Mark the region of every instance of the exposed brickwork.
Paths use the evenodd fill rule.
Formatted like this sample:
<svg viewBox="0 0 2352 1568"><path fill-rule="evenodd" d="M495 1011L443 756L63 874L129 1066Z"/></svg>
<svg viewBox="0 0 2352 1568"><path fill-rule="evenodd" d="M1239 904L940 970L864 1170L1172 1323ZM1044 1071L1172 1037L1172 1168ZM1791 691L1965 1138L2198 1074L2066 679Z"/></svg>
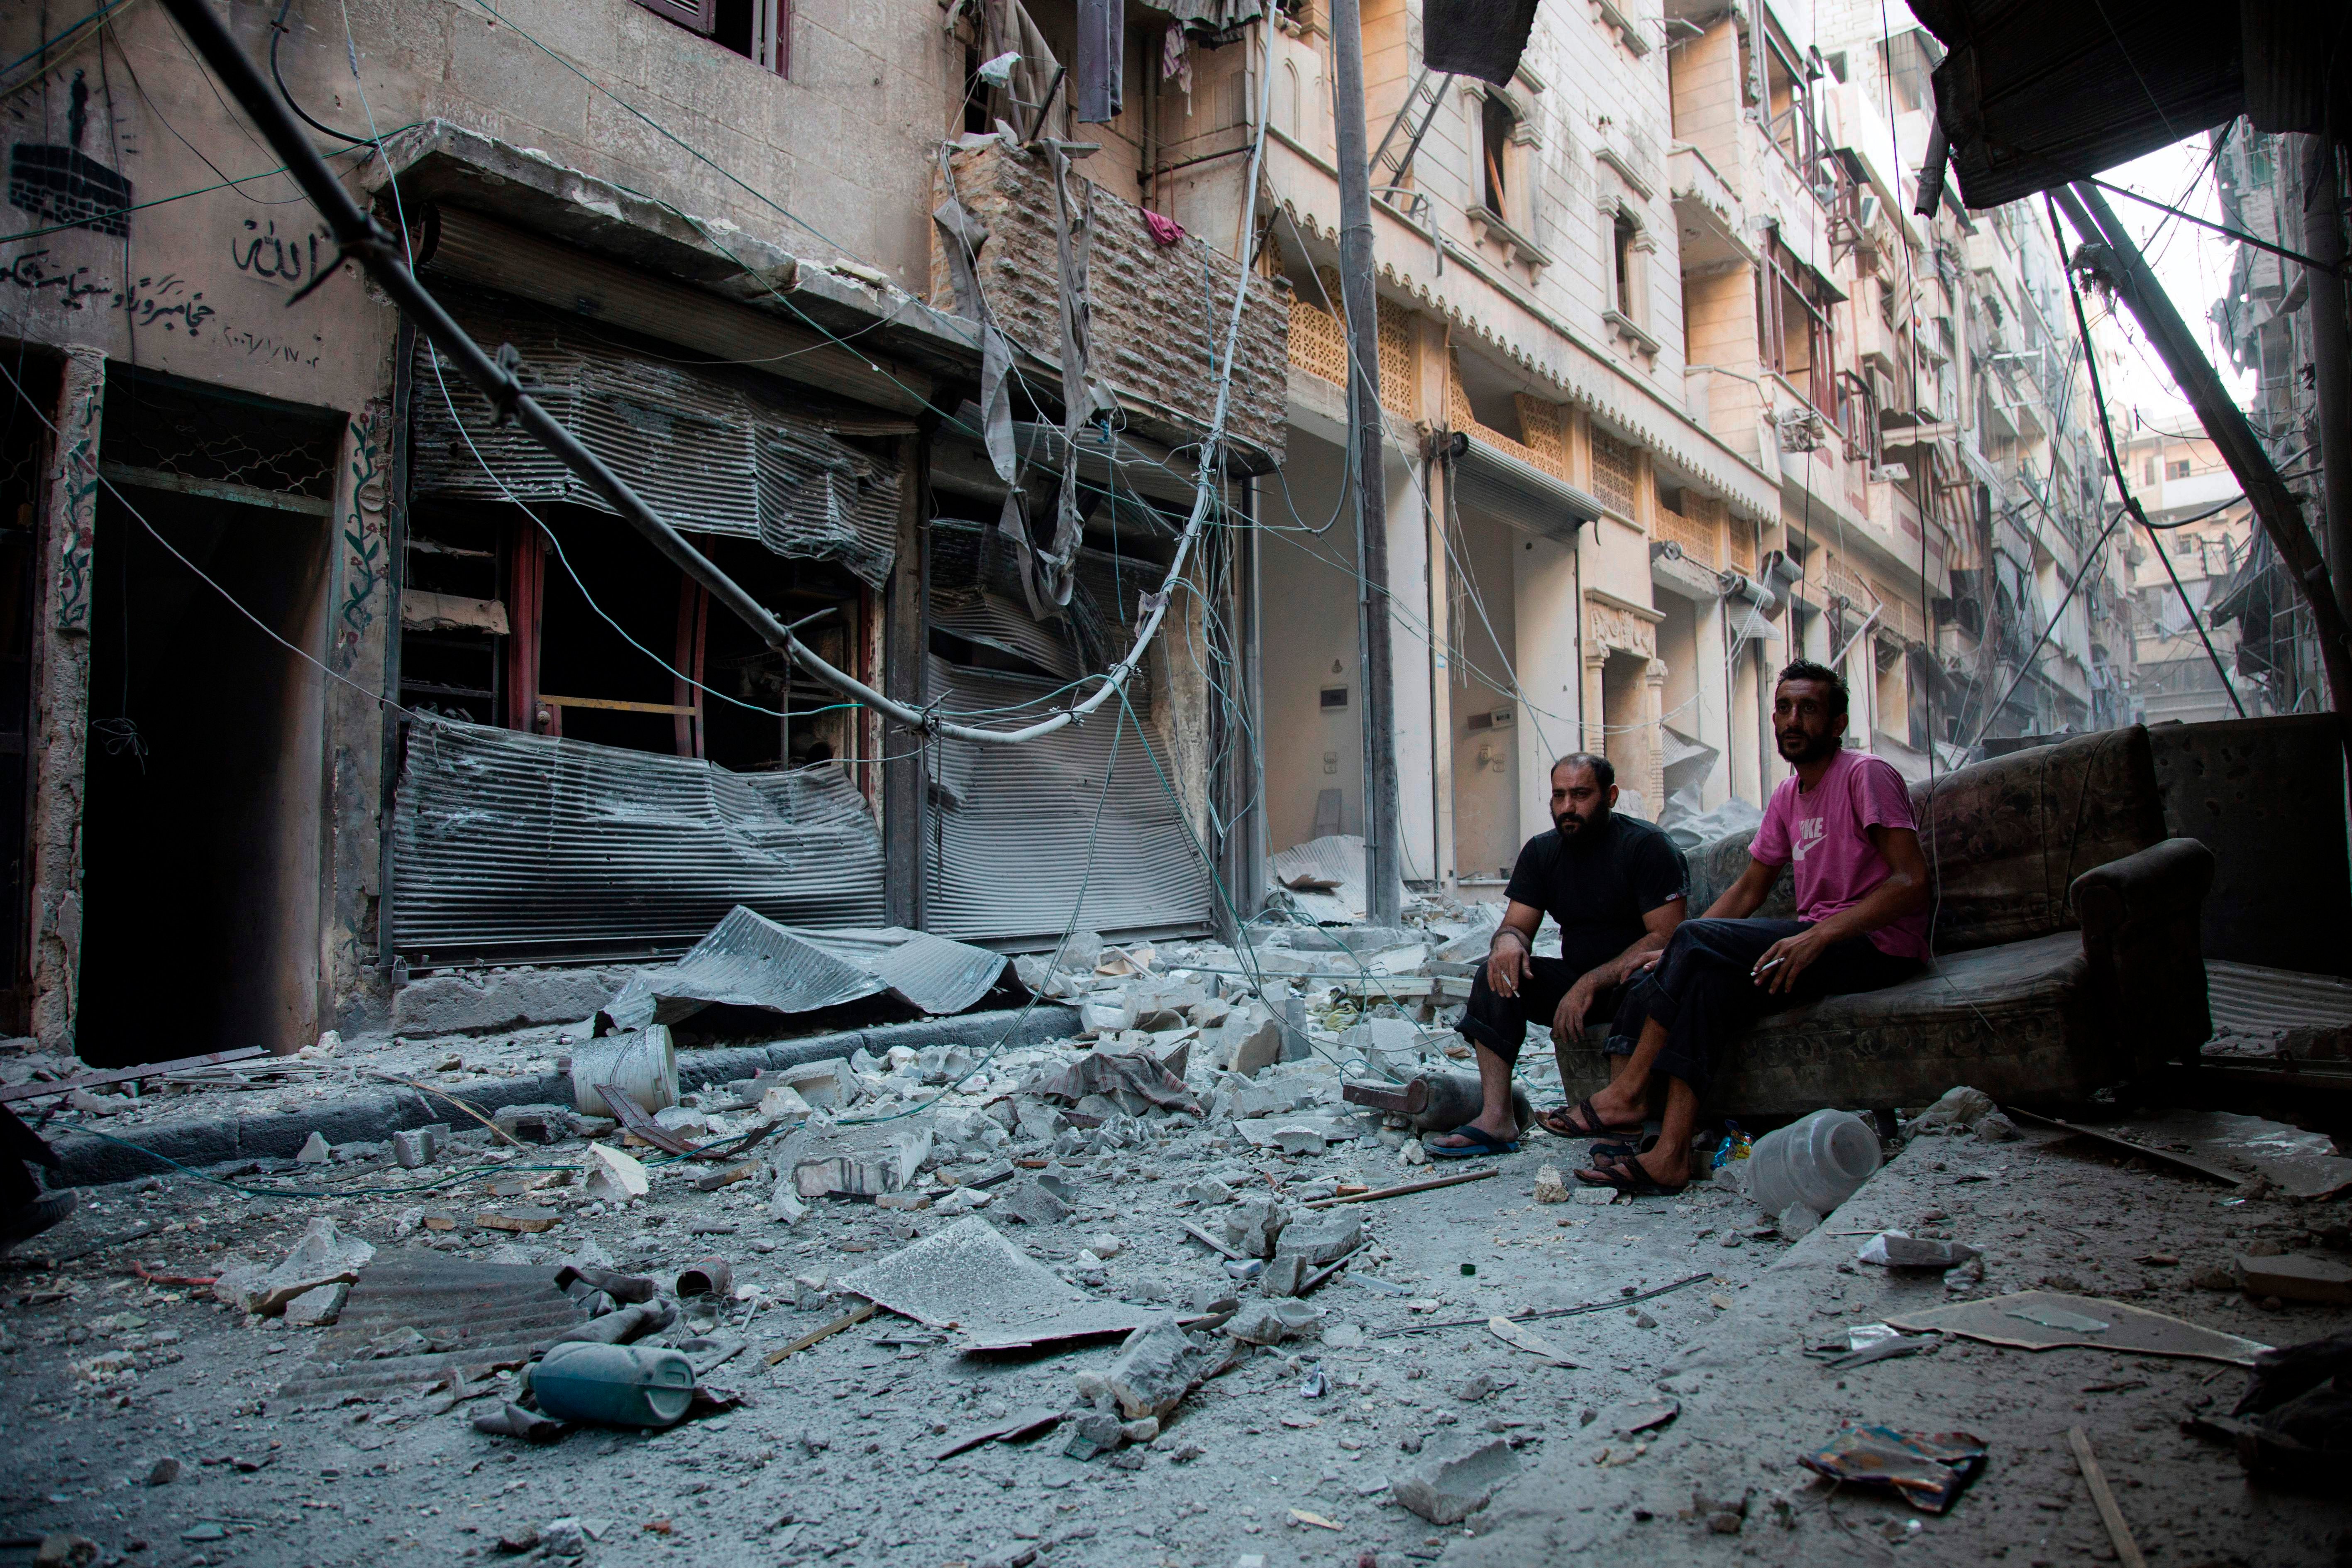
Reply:
<svg viewBox="0 0 2352 1568"><path fill-rule="evenodd" d="M1151 239L1139 208L1096 186L1088 281L1095 374L1169 426L1189 430L1205 429L1213 411L1215 355L1222 344L1239 268L1231 258L1191 237L1165 248ZM1060 334L1054 191L1045 157L991 144L952 155L955 193L991 233L977 268L989 309L1008 335L1051 364L1058 364ZM1238 339L1226 428L1230 435L1281 458L1285 451L1289 285L1281 279L1253 275ZM946 310L956 309L946 254L934 237L931 271L931 302Z"/></svg>

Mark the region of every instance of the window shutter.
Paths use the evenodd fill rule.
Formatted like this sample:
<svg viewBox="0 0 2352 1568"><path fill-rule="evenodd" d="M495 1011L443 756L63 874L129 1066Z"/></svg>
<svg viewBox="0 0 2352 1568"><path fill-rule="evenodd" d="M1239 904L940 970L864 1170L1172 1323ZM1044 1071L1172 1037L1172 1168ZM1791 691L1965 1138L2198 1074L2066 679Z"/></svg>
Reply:
<svg viewBox="0 0 2352 1568"><path fill-rule="evenodd" d="M665 18L705 36L715 33L717 23L716 11L717 0L635 0L637 4Z"/></svg>

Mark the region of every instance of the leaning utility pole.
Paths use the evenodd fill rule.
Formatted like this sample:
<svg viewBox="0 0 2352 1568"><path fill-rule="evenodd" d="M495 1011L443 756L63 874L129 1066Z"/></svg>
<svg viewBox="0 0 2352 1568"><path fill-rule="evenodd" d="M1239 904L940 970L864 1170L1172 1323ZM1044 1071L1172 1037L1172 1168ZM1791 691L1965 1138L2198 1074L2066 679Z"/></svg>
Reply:
<svg viewBox="0 0 2352 1568"><path fill-rule="evenodd" d="M1356 495L1360 662L1363 770L1362 830L1367 847L1368 919L1374 925L1394 925L1399 921L1402 882L1398 839L1399 790L1396 772L1380 363L1360 5L1357 0L1332 0L1329 30L1335 57L1334 103L1340 220L1341 296L1350 341L1349 440Z"/></svg>
<svg viewBox="0 0 2352 1568"><path fill-rule="evenodd" d="M2345 749L2352 758L2352 728L2346 725L2347 704L2352 704L2352 638L2331 586L2327 567L2303 516L2299 499L2283 479L2142 256L2135 241L2092 184L2052 187L2051 196L2086 241L2105 247L2113 264L2102 269L2148 335L2176 384L2187 398L2253 507L2275 552L2310 609Z"/></svg>

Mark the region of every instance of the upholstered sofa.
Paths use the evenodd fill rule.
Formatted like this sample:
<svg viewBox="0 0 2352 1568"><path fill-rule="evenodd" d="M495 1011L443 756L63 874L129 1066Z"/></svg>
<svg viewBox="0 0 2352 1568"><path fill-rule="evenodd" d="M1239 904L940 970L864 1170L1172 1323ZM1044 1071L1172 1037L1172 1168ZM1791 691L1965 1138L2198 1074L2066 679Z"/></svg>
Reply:
<svg viewBox="0 0 2352 1568"><path fill-rule="evenodd" d="M1911 791L1935 887L1931 931L1936 960L1925 975L1883 991L1838 997L1766 1016L1727 1051L1704 1097L1710 1113L1765 1118L1800 1114L1826 1106L1876 1109L1924 1105L1956 1085L1972 1085L2002 1102L2053 1108L2085 1101L2098 1089L2148 1078L2171 1062L2192 1068L2210 1028L2199 932L2201 902L2213 879L2213 856L2194 838L2168 838L2147 733L2137 726L2023 751L1949 773ZM1698 916L1748 866L1748 833L1693 851L1689 910ZM1599 1028L1556 1050L1570 1100L1606 1079ZM1790 880L1785 870L1760 914L1792 915Z"/></svg>

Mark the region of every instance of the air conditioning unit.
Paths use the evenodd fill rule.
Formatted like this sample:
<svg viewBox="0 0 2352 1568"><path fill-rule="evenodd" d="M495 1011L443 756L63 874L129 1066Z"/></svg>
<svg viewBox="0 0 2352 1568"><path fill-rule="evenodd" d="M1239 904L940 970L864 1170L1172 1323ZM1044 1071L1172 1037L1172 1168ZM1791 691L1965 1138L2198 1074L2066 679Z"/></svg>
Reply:
<svg viewBox="0 0 2352 1568"><path fill-rule="evenodd" d="M1874 466L1869 472L1870 479L1878 482L1907 483L1911 477L1907 465L1900 462L1892 462Z"/></svg>
<svg viewBox="0 0 2352 1568"><path fill-rule="evenodd" d="M1883 215L1883 205L1875 191L1865 191L1861 196L1858 204L1856 223L1859 230L1865 234L1877 226Z"/></svg>

